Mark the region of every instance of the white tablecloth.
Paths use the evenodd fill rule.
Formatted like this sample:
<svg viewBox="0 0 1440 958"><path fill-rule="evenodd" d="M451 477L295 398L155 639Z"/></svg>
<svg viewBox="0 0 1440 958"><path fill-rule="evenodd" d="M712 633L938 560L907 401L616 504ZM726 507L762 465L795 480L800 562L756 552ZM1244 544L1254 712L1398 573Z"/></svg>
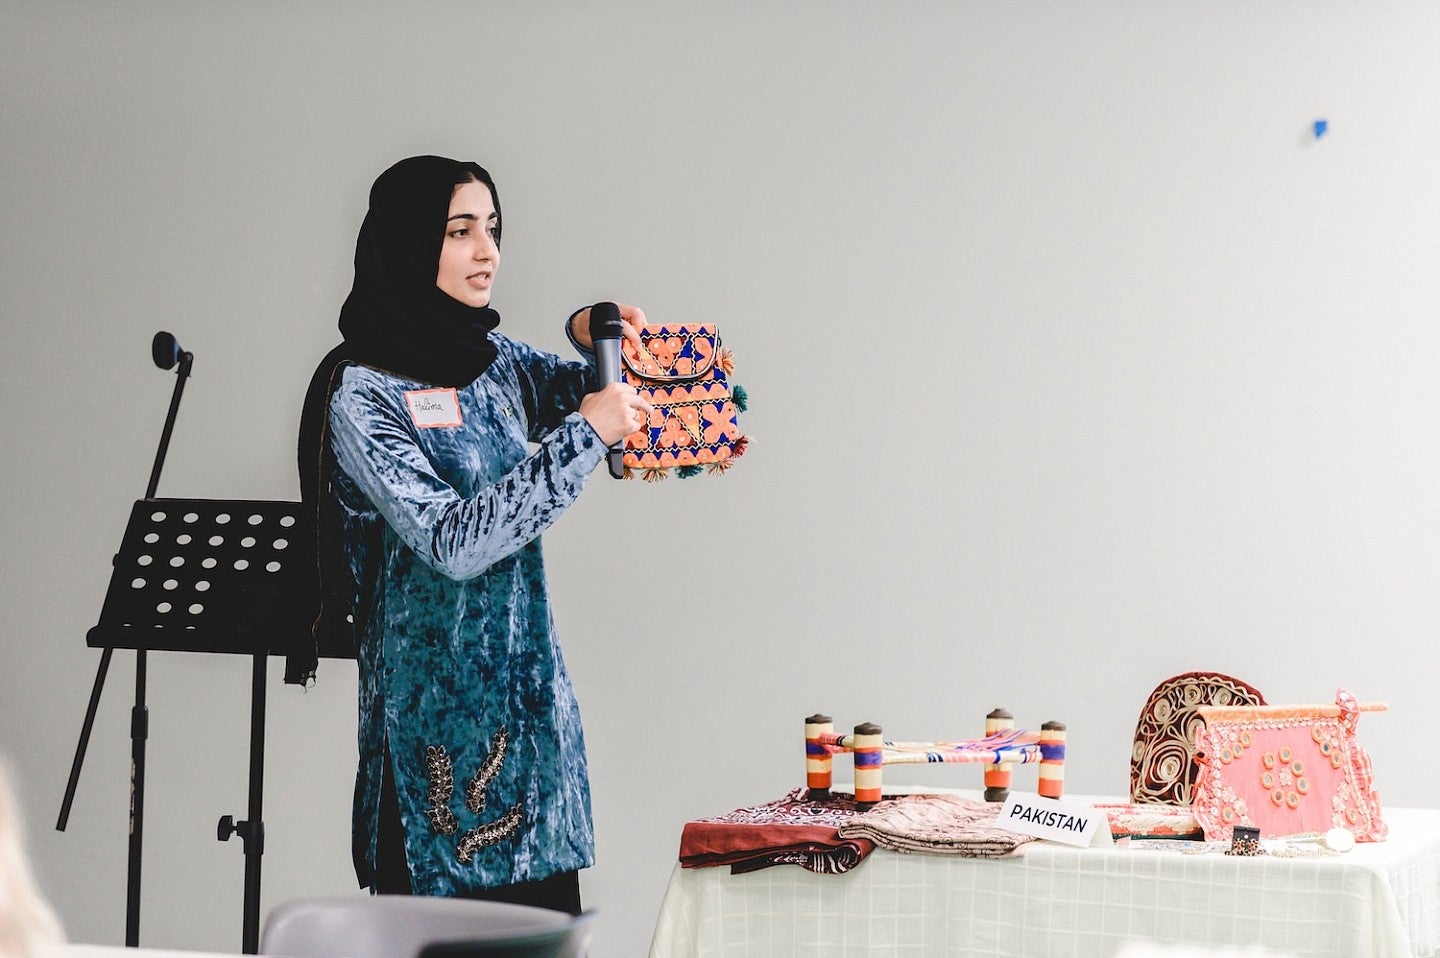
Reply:
<svg viewBox="0 0 1440 958"><path fill-rule="evenodd" d="M675 869L662 905L650 952L652 958L778 957L976 956L980 958L1112 958L1129 942L1260 947L1289 956L1348 958L1440 955L1440 810L1386 809L1389 841L1359 845L1351 852L1328 858L1233 857L1123 848L1076 849L1049 843L1032 843L1018 859L980 860L877 850L856 868L842 875L817 875L790 864L734 876L727 868Z"/></svg>
<svg viewBox="0 0 1440 958"><path fill-rule="evenodd" d="M169 950L141 947L132 949L119 946L72 943L60 943L41 947L33 958L239 958L229 953L219 953Z"/></svg>

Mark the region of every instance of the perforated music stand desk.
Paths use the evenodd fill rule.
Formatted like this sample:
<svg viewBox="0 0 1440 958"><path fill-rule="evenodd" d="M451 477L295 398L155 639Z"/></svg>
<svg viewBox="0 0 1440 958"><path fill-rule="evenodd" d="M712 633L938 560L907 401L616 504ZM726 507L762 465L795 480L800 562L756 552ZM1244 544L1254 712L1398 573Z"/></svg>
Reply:
<svg viewBox="0 0 1440 958"><path fill-rule="evenodd" d="M157 499L136 501L114 565L99 623L86 634L91 647L253 655L248 819L237 823L228 815L221 819L216 836L226 841L233 832L243 837L245 856L244 952L258 951L260 862L263 851L262 799L265 689L268 655L283 654L309 640L313 604L309 601L313 572L313 521L299 502L274 501Z"/></svg>
<svg viewBox="0 0 1440 958"><path fill-rule="evenodd" d="M86 634L89 646L174 651L255 654L283 653L308 630L305 584L311 558L309 522L300 503L275 501L153 499L136 501L114 566L99 623Z"/></svg>

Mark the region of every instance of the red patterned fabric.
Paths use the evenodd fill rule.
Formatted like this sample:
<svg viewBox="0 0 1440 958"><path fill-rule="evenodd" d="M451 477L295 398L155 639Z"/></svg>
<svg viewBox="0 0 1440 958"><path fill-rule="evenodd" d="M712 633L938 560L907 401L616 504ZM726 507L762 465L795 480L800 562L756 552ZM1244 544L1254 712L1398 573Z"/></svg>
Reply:
<svg viewBox="0 0 1440 958"><path fill-rule="evenodd" d="M1264 697L1257 689L1238 679L1215 672L1193 671L1172 677L1159 684L1146 701L1137 724L1132 751L1130 774L1130 795L1133 803L1189 806L1197 771L1194 762L1195 727L1201 722L1195 710L1201 706L1264 705Z"/></svg>
<svg viewBox="0 0 1440 958"><path fill-rule="evenodd" d="M682 832L679 861L683 867L731 865L734 872L749 871L778 864L795 864L818 873L841 873L857 864L874 850L875 843L865 838L843 839L838 835L839 826L852 820L859 812L851 795L834 794L828 802L808 801L808 788L801 786L782 799L687 823ZM911 796L902 796L888 801L908 800Z"/></svg>

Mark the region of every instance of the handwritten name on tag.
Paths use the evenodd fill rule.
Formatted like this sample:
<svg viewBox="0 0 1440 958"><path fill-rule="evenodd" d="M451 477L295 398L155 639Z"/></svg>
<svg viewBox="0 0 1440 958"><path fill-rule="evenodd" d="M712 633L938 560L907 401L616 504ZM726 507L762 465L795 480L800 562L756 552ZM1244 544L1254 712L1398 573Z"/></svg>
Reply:
<svg viewBox="0 0 1440 958"><path fill-rule="evenodd" d="M1088 805L1041 797L1037 794L1012 792L1002 807L996 822L999 827L1036 837L1079 847L1086 847L1092 844L1112 844L1108 821L1105 814Z"/></svg>
<svg viewBox="0 0 1440 958"><path fill-rule="evenodd" d="M406 391L404 397L415 425L420 428L456 427L462 424L457 393L454 388L435 388L433 389Z"/></svg>

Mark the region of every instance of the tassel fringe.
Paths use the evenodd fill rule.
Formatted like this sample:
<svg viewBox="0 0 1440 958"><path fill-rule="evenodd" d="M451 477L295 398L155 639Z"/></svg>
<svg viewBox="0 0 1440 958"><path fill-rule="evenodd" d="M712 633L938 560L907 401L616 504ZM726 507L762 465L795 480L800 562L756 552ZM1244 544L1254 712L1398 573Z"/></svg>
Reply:
<svg viewBox="0 0 1440 958"><path fill-rule="evenodd" d="M737 384L732 384L732 401L738 411L743 413L748 411L748 393L743 387Z"/></svg>

